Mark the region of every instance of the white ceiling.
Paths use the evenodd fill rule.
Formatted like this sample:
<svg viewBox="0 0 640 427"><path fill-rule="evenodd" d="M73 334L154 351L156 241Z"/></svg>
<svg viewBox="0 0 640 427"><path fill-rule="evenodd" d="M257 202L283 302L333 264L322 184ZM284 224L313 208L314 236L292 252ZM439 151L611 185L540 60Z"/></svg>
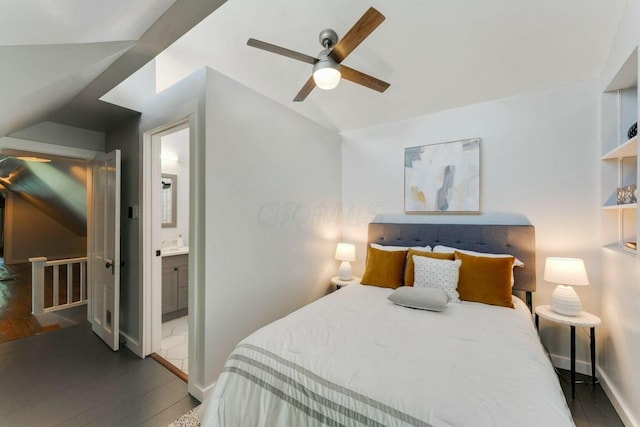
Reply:
<svg viewBox="0 0 640 427"><path fill-rule="evenodd" d="M327 127L342 131L410 118L455 107L564 85L574 81L599 76L627 0L332 0L312 1L290 0L230 0L168 48L137 75L138 87L154 88L156 72L160 86L172 84L202 66L208 66ZM0 137L35 123L70 100L126 51L176 0L1 0L0 11ZM246 46L246 40L252 37L315 56L321 49L317 39L319 31L329 26L343 36L370 5L384 13L387 19L343 63L392 84L383 95L344 80L333 92L315 89L302 104L291 101L311 73L310 65ZM135 77L114 90L109 101L125 106L137 104L140 95L132 88Z"/></svg>
<svg viewBox="0 0 640 427"><path fill-rule="evenodd" d="M44 0L1 0L0 5L0 96L0 137L19 130L65 104L106 69L113 62L134 45L135 41L173 4L175 0Z"/></svg>
<svg viewBox="0 0 640 427"><path fill-rule="evenodd" d="M323 125L341 131L360 128L415 117L464 105L562 86L575 81L599 76L627 0L349 0L302 1L298 0L230 0L177 41L156 59L158 79L171 83L206 65ZM333 28L342 37L369 7L374 5L387 19L343 63L391 83L390 87L383 95L344 80L334 91L314 90L303 103L293 103L292 99L308 78L312 69L308 64L246 46L247 39L252 37L314 56L321 50L317 34L326 27ZM134 94L125 81L119 90L128 93L129 103Z"/></svg>
<svg viewBox="0 0 640 427"><path fill-rule="evenodd" d="M0 5L0 40L2 45L54 44L89 43L123 40L136 40L173 4L175 0L47 0L1 0Z"/></svg>

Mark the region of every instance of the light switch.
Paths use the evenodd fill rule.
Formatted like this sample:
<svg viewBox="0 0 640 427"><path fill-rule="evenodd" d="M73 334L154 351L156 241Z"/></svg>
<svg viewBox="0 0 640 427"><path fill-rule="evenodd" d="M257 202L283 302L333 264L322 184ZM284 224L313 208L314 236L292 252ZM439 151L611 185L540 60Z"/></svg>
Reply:
<svg viewBox="0 0 640 427"><path fill-rule="evenodd" d="M139 206L137 205L133 206L128 207L128 218L135 219L139 218Z"/></svg>

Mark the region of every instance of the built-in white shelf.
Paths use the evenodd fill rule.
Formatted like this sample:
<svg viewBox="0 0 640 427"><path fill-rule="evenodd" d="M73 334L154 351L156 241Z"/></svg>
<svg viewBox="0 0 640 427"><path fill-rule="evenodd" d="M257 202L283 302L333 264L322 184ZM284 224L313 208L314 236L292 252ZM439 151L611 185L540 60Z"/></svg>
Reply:
<svg viewBox="0 0 640 427"><path fill-rule="evenodd" d="M638 152L640 147L638 135L626 140L627 134L632 125L639 121L638 62L638 49L636 48L619 69L602 94L601 105L601 171L601 232L603 249L624 255L604 259L611 260L608 269L618 269L627 264L625 257L630 256L640 261L638 252L625 246L626 242L635 242L640 234L640 218L637 214L638 203L617 204L617 193L620 188L640 183L638 179L640 166Z"/></svg>
<svg viewBox="0 0 640 427"><path fill-rule="evenodd" d="M618 253L634 257L636 256L636 251L634 251L630 249L626 249L622 247L620 247L620 245L616 243L608 245L602 247L604 248Z"/></svg>
<svg viewBox="0 0 640 427"><path fill-rule="evenodd" d="M638 143L638 135L637 135L602 156L602 160L617 159L636 156L638 155L637 147Z"/></svg>
<svg viewBox="0 0 640 427"><path fill-rule="evenodd" d="M637 202L632 204L608 205L604 206L603 207L604 210L616 210L633 209L637 209Z"/></svg>

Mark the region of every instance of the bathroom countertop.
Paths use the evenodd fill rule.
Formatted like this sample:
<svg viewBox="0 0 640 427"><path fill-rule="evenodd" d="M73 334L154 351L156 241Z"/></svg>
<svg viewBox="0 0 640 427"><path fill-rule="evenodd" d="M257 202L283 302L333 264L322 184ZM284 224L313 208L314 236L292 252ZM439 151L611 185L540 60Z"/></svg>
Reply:
<svg viewBox="0 0 640 427"><path fill-rule="evenodd" d="M188 246L184 246L182 247L166 247L161 249L161 256L163 257L168 256L172 256L188 254L189 252L189 248Z"/></svg>

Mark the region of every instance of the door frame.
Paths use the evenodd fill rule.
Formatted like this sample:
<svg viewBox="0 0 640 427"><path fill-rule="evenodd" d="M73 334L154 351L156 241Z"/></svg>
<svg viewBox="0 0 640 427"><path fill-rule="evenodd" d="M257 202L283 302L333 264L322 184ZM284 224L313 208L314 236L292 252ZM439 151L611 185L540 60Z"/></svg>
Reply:
<svg viewBox="0 0 640 427"><path fill-rule="evenodd" d="M144 357L158 350L161 342L161 327L162 319L161 292L154 292L154 284L161 283L161 273L162 257L154 255L156 251L161 249L161 219L159 214L160 206L160 197L154 197L154 191L158 188L152 184L161 180L161 148L160 139L164 136L190 127L189 142L191 148L191 123L190 116L177 121L169 123L145 132L143 136L143 166L142 218L143 248L142 252L143 262L143 290L144 336L143 345ZM190 222L189 231L189 245L191 254L191 232L192 226ZM188 317L190 323L192 319L190 309ZM190 277L189 282L189 293L192 288Z"/></svg>
<svg viewBox="0 0 640 427"><path fill-rule="evenodd" d="M99 154L105 153L71 146L65 146L54 143L48 143L6 136L0 138L0 153L8 155L15 155L19 153L41 154L72 158L87 161L87 180L86 184L87 208L87 257L91 257L92 245L92 241L91 236L93 220L93 212L92 208L93 196L92 188L93 182L92 166L91 161ZM87 286L87 321L91 322L92 312L90 286ZM91 277L90 266L88 262L86 276ZM5 240L7 232L13 233L12 227L5 228Z"/></svg>
<svg viewBox="0 0 640 427"><path fill-rule="evenodd" d="M141 144L139 148L140 169L139 176L140 212L138 260L139 270L138 328L139 332L139 346L136 352L141 358L151 354L151 295L150 258L155 253L148 236L151 230L148 218L151 202L149 190L152 184L150 170L152 165L150 138L151 133L166 129L184 120L189 119L189 221L190 225L189 238L189 297L188 332L189 336L188 351L189 375L188 392L200 401L204 398L205 370L205 312L204 308L205 292L205 251L206 205L205 189L206 119L205 112L204 85L207 71L203 70L193 79L179 88L169 89L159 95L158 107L143 115L139 130Z"/></svg>
<svg viewBox="0 0 640 427"><path fill-rule="evenodd" d="M144 166L144 177L143 204L150 209L143 209L144 232L143 249L143 287L145 291L144 305L145 319L145 330L149 333L145 334L145 356L158 350L162 339L162 292L155 292L153 284L162 283L162 257L154 255L156 251L162 248L160 234L161 226L160 203L159 192L153 184L161 181L161 137L190 127L190 121L187 117L174 122L169 123L144 133L144 160L149 162Z"/></svg>

